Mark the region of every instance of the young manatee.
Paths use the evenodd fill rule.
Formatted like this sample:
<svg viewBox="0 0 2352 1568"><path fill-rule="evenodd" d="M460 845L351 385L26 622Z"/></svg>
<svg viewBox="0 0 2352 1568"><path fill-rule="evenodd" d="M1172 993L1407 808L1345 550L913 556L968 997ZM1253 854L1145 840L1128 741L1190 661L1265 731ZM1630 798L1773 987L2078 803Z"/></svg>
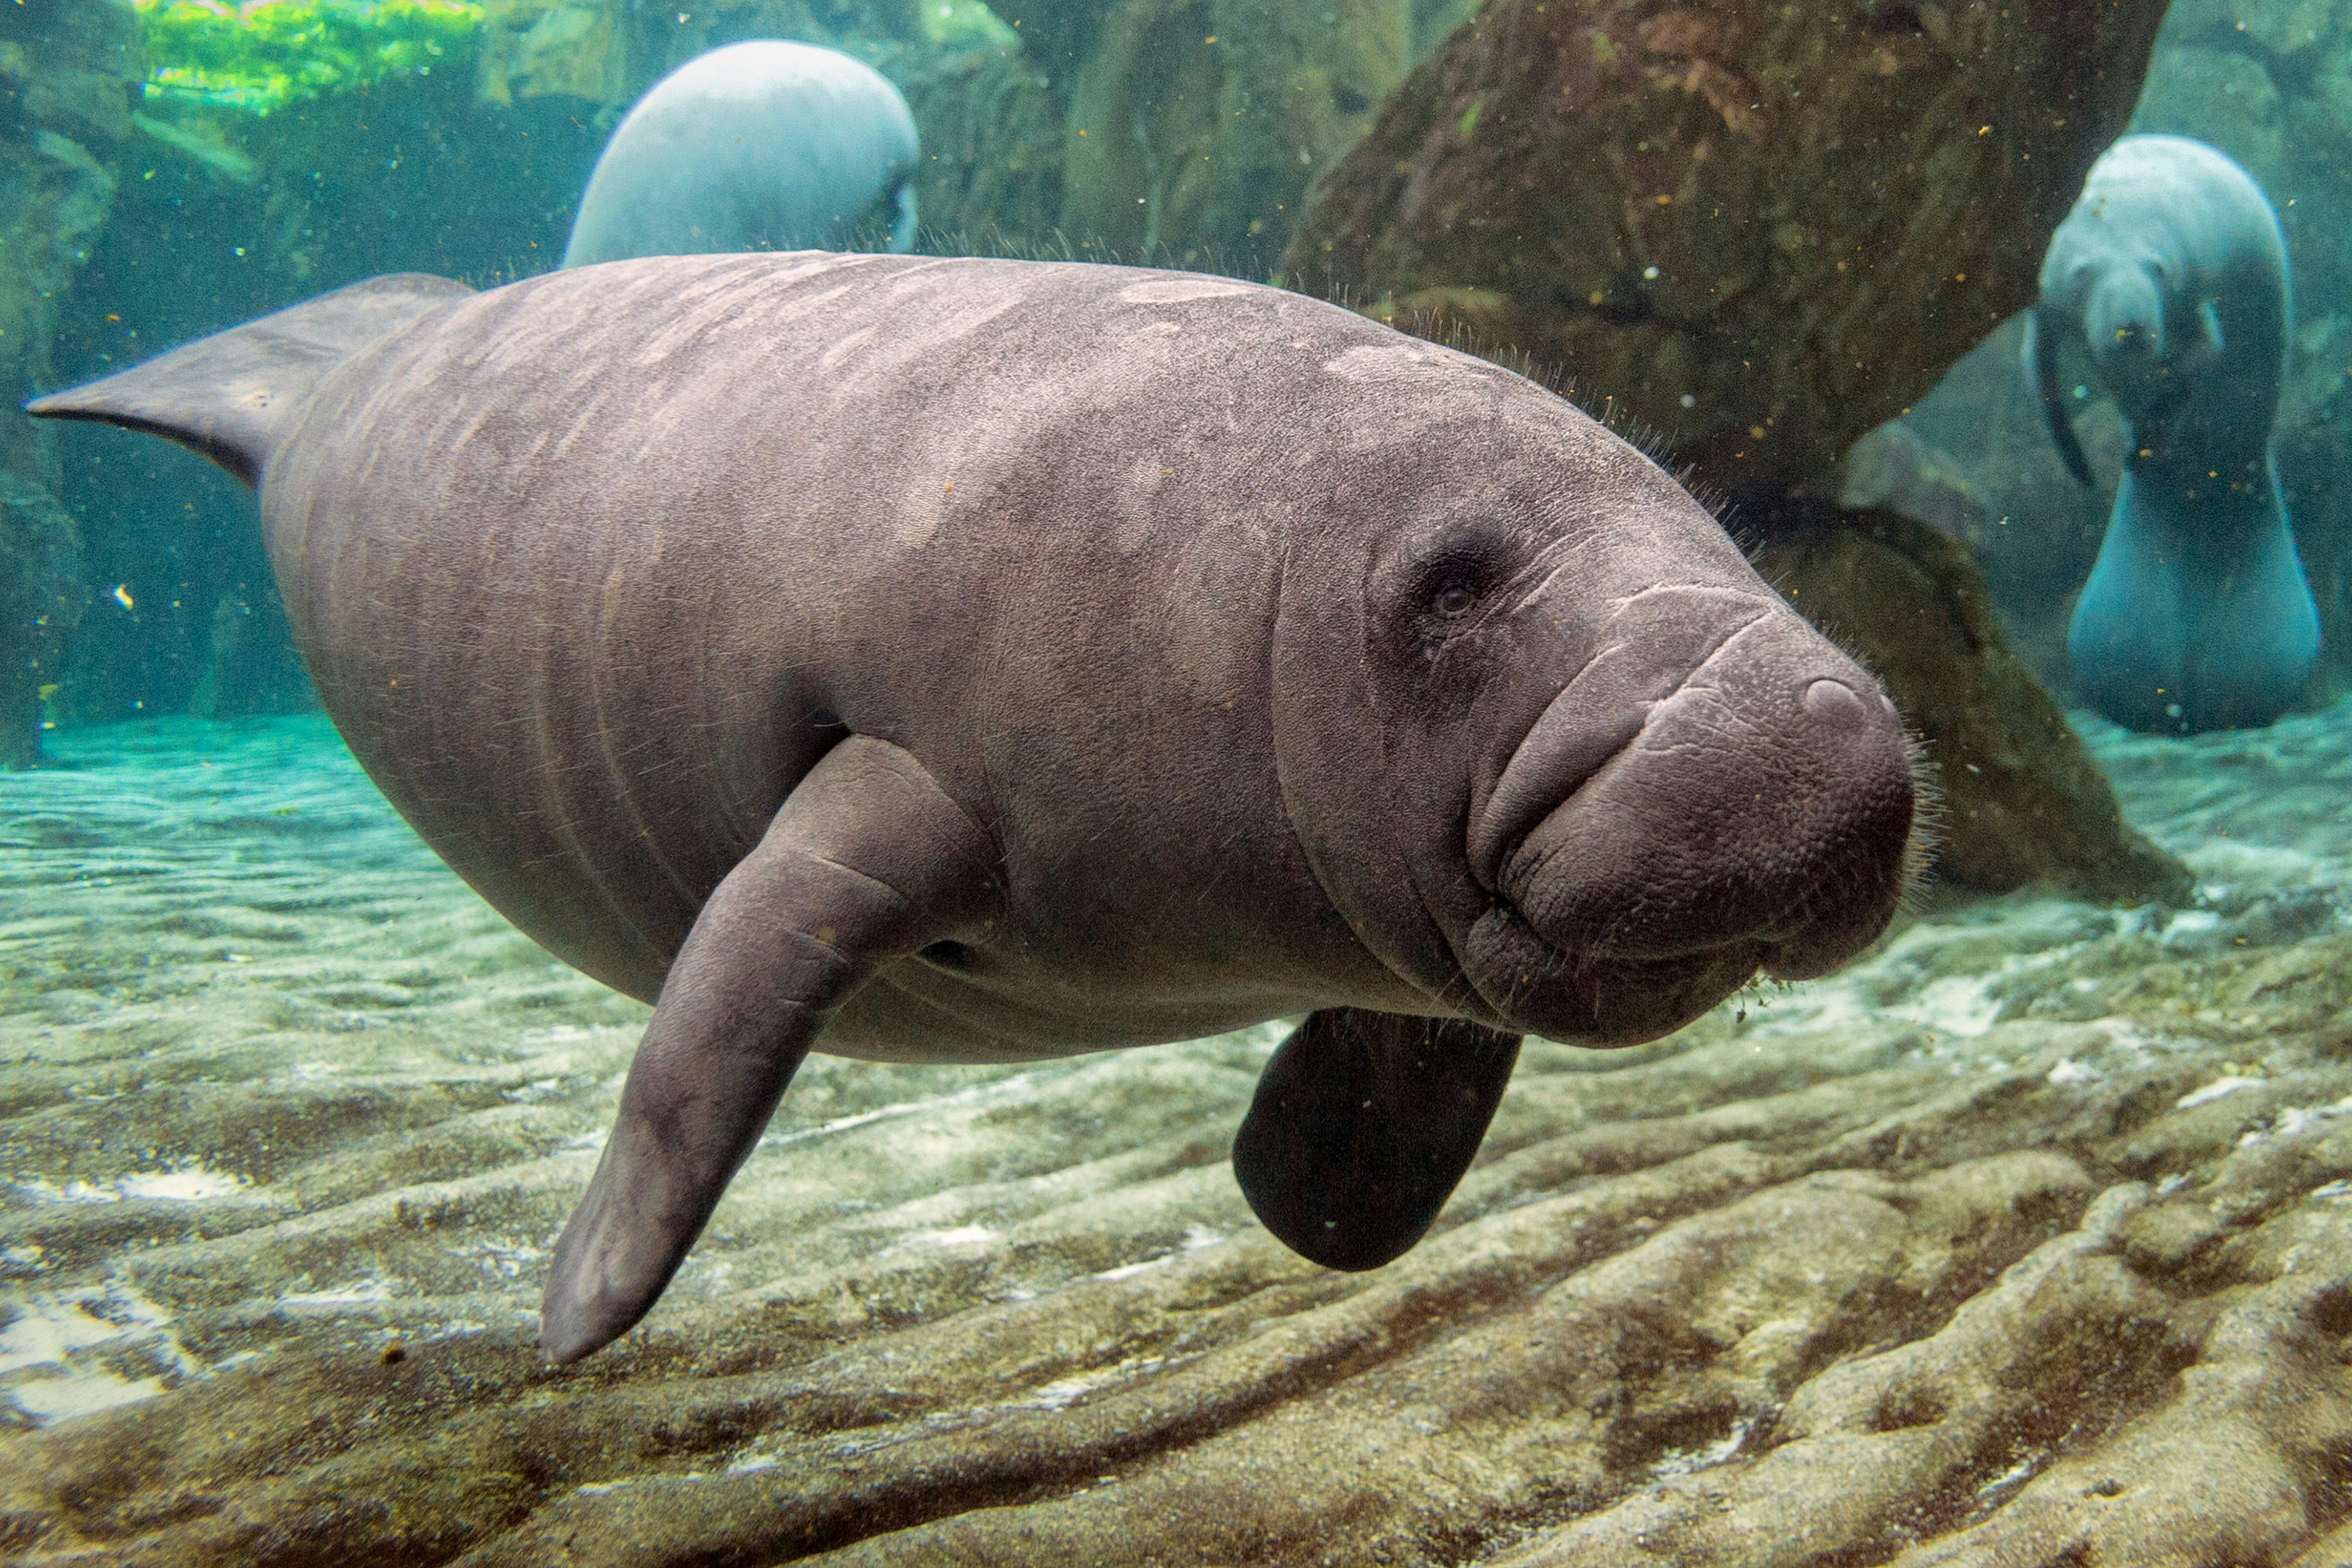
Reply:
<svg viewBox="0 0 2352 1568"><path fill-rule="evenodd" d="M361 284L30 406L170 436L257 483L270 555L320 695L359 761L423 837L493 905L561 959L656 1006L597 1172L553 1255L542 1342L561 1361L587 1354L635 1324L667 1285L808 1050L895 1061L1012 1061L1173 1040L1307 1014L1270 1062L1233 1155L1246 1196L1283 1241L1330 1267L1372 1268L1417 1241L1474 1155L1527 1032L1601 1047L1651 1039L1694 1018L1757 974L1819 975L1882 931L1904 885L1916 798L1902 726L1875 682L1770 592L1704 508L1636 450L1522 377L1299 295L1223 279L1086 265L802 255L656 258L546 275L481 294L415 276Z"/></svg>
<svg viewBox="0 0 2352 1568"><path fill-rule="evenodd" d="M563 265L568 268L645 256L837 247L853 240L860 222L879 206L891 214L891 251L909 251L918 228L912 178L920 153L917 131L905 100L889 81L862 62L833 49L785 40L751 40L708 51L666 75L630 110L599 158L575 218Z"/></svg>
<svg viewBox="0 0 2352 1568"><path fill-rule="evenodd" d="M2063 340L2077 339L2127 424L2126 458L2107 533L2069 626L2068 651L2074 679L2099 710L2135 730L2186 731L2269 724L2296 700L2310 675L2320 640L2317 616L2288 524L2271 447L2291 317L2284 243L2273 210L2255 181L2218 150L2181 136L2141 135L2120 139L2092 167L2082 196L2052 240L2027 347L2060 454L2080 482L2093 482L2066 414L2056 362Z"/></svg>

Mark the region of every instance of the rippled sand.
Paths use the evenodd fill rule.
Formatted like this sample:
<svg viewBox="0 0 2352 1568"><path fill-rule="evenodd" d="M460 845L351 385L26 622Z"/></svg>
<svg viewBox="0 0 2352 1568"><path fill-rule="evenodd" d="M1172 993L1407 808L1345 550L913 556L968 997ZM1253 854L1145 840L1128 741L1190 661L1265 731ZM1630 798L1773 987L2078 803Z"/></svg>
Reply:
<svg viewBox="0 0 2352 1568"><path fill-rule="evenodd" d="M27 1562L173 1563L2335 1563L2351 1559L2352 1289L2352 707L2251 736L2151 742L2090 726L2132 818L2198 870L2197 908L2116 911L2031 897L1929 912L1833 980L1750 994L1660 1046L1608 1055L1531 1043L1480 1162L1423 1247L1368 1276L1321 1273L1265 1237L1233 1186L1224 1154L1276 1030L1024 1068L910 1068L812 1059L671 1293L639 1332L575 1370L545 1369L530 1343L545 1250L587 1176L645 1011L551 963L445 872L372 792L321 721L148 724L65 734L55 770L0 779L0 1548Z"/></svg>

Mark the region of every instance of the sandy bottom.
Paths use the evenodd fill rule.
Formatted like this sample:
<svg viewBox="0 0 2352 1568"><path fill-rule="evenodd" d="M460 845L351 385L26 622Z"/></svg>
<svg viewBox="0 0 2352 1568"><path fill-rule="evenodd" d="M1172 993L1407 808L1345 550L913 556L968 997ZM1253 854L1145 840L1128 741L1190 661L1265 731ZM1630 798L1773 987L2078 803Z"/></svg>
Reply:
<svg viewBox="0 0 2352 1568"><path fill-rule="evenodd" d="M2248 735L2154 742L2083 721L2135 820L2198 871L2195 907L2115 910L2032 896L1935 910L1831 981L1751 993L1660 1045L1609 1055L1532 1043L1483 1154L1428 1243L1382 1271L1333 1276L1294 1258L1255 1226L1224 1157L1276 1030L1020 1068L913 1068L813 1059L672 1290L642 1330L578 1369L548 1370L531 1345L545 1253L593 1162L645 1010L556 965L459 885L387 809L320 720L131 725L65 734L56 769L0 779L0 1549L25 1563L2345 1563L2352 1553L2352 707Z"/></svg>

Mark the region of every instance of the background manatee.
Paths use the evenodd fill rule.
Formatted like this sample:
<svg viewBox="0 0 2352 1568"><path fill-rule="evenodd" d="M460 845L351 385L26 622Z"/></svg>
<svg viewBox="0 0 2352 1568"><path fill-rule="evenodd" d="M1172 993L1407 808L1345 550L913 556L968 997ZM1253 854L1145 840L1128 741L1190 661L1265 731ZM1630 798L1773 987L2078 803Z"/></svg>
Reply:
<svg viewBox="0 0 2352 1568"><path fill-rule="evenodd" d="M753 40L713 49L663 77L630 110L602 153L582 199L564 258L566 268L643 256L840 247L856 238L861 223L882 208L894 252L910 250L918 224L911 180L920 149L913 119L898 89L871 68L839 51L793 41Z"/></svg>
<svg viewBox="0 0 2352 1568"><path fill-rule="evenodd" d="M1273 1058L1234 1148L1235 1172L1258 1215L1294 1248L1337 1268L1373 1267L1416 1241L1471 1160L1528 1031L1599 1046L1647 1040L1691 1020L1756 974L1821 974L1881 931L1904 884L1915 797L1902 728L1876 684L1767 588L1706 510L1641 454L1528 380L1297 294L1220 279L1091 266L803 255L654 259L548 275L482 294L414 276L354 286L33 407L169 435L257 481L271 556L321 696L358 759L424 837L497 908L561 958L656 1006L599 1169L554 1256L542 1333L557 1358L583 1356L635 1323L672 1276L807 1051L912 1061L1017 1060L1183 1038L1281 1016L1310 1015Z"/></svg>
<svg viewBox="0 0 2352 1568"><path fill-rule="evenodd" d="M2136 729L2187 731L2270 723L2301 695L2319 649L2319 620L2288 523L2272 447L2291 318L2284 242L2271 205L2251 176L2221 152L2186 137L2146 134L2123 138L2100 157L2046 254L2029 349L2054 439L2077 480L2092 482L2061 395L2058 353L2067 341L2078 341L2128 425L2125 465L2105 538L2069 625L2068 655L2076 680L2102 712Z"/></svg>

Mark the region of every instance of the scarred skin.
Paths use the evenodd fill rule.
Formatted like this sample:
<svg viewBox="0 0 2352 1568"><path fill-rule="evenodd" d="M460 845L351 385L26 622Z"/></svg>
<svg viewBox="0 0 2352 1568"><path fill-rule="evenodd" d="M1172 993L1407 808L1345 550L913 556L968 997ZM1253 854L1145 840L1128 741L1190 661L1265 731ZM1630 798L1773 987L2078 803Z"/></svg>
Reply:
<svg viewBox="0 0 2352 1568"><path fill-rule="evenodd" d="M1638 452L1523 378L1295 294L1221 279L1085 266L811 255L652 259L559 273L478 296L426 295L282 405L201 425L178 385L223 381L217 363L168 361L35 408L153 428L253 466L288 610L329 711L386 796L500 912L570 963L656 1006L601 1168L554 1258L545 1339L559 1359L586 1353L635 1322L669 1279L807 1049L898 1061L1013 1060L1188 1037L1288 1014L1318 1016L1277 1056L1235 1152L1244 1190L1286 1242L1339 1267L1371 1267L1417 1239L1474 1152L1524 1032L1602 1046L1652 1038L1697 1016L1756 973L1822 973L1883 930L1899 893L1915 803L1899 721L1874 682L1770 592L1702 507Z"/></svg>

